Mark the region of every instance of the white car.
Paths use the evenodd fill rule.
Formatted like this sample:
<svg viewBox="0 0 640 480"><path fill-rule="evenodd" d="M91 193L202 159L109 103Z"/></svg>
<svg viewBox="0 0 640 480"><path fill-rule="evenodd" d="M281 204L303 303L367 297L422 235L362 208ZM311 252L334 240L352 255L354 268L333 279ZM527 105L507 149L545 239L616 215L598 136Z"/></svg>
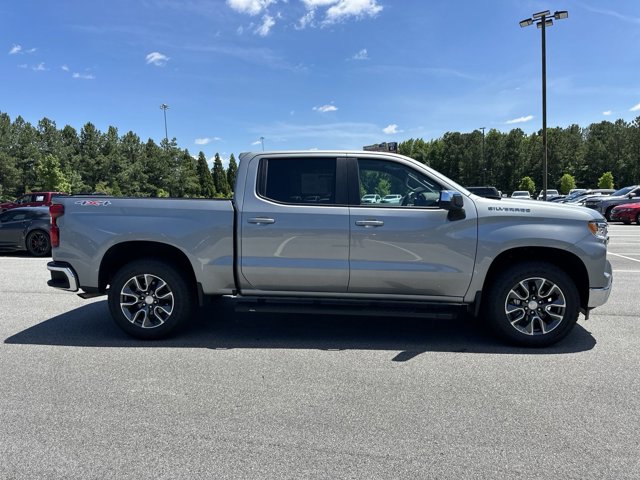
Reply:
<svg viewBox="0 0 640 480"><path fill-rule="evenodd" d="M365 194L361 199L361 204L371 204L376 203L376 204L381 202L381 198L380 195L376 194Z"/></svg>
<svg viewBox="0 0 640 480"><path fill-rule="evenodd" d="M398 194L388 194L390 195L386 195L382 198L381 203L394 204L400 204L402 200L402 195Z"/></svg>
<svg viewBox="0 0 640 480"><path fill-rule="evenodd" d="M511 194L511 198L528 199L532 198L531 197L530 193L527 191L515 191Z"/></svg>
<svg viewBox="0 0 640 480"><path fill-rule="evenodd" d="M547 189L547 193L546 197L547 201L549 201L555 198L560 196L558 190L554 189ZM541 190L537 198L539 200L543 200L544 196L544 190Z"/></svg>

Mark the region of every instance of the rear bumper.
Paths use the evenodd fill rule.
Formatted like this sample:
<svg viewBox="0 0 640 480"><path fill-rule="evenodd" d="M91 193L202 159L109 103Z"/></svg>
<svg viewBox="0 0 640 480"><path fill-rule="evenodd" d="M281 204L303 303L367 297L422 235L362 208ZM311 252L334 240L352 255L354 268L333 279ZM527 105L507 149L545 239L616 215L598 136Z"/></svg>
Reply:
<svg viewBox="0 0 640 480"><path fill-rule="evenodd" d="M78 281L77 276L72 267L68 264L64 262L58 262L54 261L48 263L47 267L51 274L51 279L46 283L51 287L77 293L78 289Z"/></svg>
<svg viewBox="0 0 640 480"><path fill-rule="evenodd" d="M588 308L594 308L602 305L606 303L609 297L611 290L613 277L612 274L612 270L610 262L607 259L604 275L606 279L606 283L605 287L597 288L589 288L589 295Z"/></svg>

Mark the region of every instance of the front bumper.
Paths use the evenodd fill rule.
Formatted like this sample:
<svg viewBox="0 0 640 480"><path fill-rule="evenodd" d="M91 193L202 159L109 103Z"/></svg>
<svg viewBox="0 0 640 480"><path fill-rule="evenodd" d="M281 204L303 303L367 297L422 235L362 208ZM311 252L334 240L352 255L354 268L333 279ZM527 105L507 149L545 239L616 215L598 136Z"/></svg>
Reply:
<svg viewBox="0 0 640 480"><path fill-rule="evenodd" d="M602 305L606 303L609 297L611 291L613 278L611 264L607 259L604 275L606 279L606 283L605 287L595 288L589 288L589 295L588 308L590 309L595 308Z"/></svg>
<svg viewBox="0 0 640 480"><path fill-rule="evenodd" d="M77 275L71 266L64 262L58 262L54 261L47 264L47 268L51 273L51 280L47 281L48 286L68 291L75 292L79 291Z"/></svg>

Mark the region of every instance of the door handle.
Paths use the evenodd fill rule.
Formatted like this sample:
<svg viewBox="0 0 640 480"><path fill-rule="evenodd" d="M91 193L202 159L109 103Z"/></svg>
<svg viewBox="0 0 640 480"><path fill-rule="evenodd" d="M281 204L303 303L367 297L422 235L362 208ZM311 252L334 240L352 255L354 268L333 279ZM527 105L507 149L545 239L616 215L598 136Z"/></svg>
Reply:
<svg viewBox="0 0 640 480"><path fill-rule="evenodd" d="M273 224L275 223L275 219L266 217L256 217L248 219L248 223L260 225Z"/></svg>
<svg viewBox="0 0 640 480"><path fill-rule="evenodd" d="M370 219L366 219L368 220L358 220L354 223L358 226L371 227L379 227L384 225L384 222L380 220Z"/></svg>

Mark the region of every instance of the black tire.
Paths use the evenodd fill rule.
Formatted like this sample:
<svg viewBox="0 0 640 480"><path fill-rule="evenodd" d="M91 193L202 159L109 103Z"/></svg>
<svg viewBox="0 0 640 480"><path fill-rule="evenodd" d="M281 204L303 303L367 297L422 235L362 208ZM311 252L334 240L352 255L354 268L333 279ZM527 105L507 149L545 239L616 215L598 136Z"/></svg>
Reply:
<svg viewBox="0 0 640 480"><path fill-rule="evenodd" d="M32 256L39 257L50 255L51 251L51 244L49 234L42 230L34 230L27 235L25 243L25 246L27 250Z"/></svg>
<svg viewBox="0 0 640 480"><path fill-rule="evenodd" d="M638 213L636 217L636 221L637 225L640 225L640 213Z"/></svg>
<svg viewBox="0 0 640 480"><path fill-rule="evenodd" d="M108 304L113 319L118 326L128 334L137 338L147 340L166 337L183 327L192 316L196 300L195 289L184 272L170 264L163 263L154 259L140 259L124 266L113 276L108 294Z"/></svg>
<svg viewBox="0 0 640 480"><path fill-rule="evenodd" d="M573 280L562 270L550 263L533 261L519 263L510 267L493 279L484 298L483 312L487 322L498 335L512 344L529 347L544 347L552 345L566 336L576 324L579 313L579 293Z"/></svg>
<svg viewBox="0 0 640 480"><path fill-rule="evenodd" d="M611 222L611 215L613 207L608 207L606 211L604 217L605 215L605 219L609 222Z"/></svg>

